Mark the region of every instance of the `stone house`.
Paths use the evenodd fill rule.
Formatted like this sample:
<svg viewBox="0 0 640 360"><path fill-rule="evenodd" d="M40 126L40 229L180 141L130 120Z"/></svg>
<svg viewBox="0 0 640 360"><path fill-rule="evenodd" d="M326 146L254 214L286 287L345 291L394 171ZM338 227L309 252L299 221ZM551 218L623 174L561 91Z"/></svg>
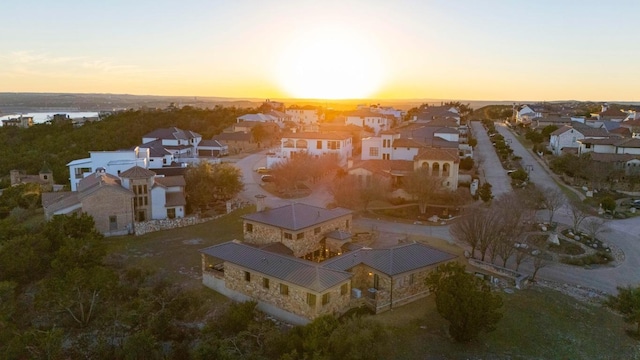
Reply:
<svg viewBox="0 0 640 360"><path fill-rule="evenodd" d="M237 301L255 300L262 311L295 324L304 324L322 315L331 314L341 314L353 307L366 305L377 314L411 302L430 294L423 280L437 265L454 260L456 256L424 245L415 243L399 245L391 248L377 249L362 248L342 254L322 263L314 262L267 250L236 241L231 241L201 250L202 258L203 284Z"/></svg>
<svg viewBox="0 0 640 360"><path fill-rule="evenodd" d="M78 183L78 191L68 192L54 192L42 194L42 202L46 219L50 220L53 215L63 215L78 212L85 212L93 217L95 224L96 230L107 236L125 235L133 231L133 203L134 193L130 190L123 187L119 178L102 170L84 178Z"/></svg>
<svg viewBox="0 0 640 360"><path fill-rule="evenodd" d="M342 208L327 209L299 203L289 205L273 209L265 210L243 216L243 238L246 243L257 245L264 245L274 243L281 243L292 251L294 257L304 257L310 260L320 260L341 253L341 248L327 245L326 240L328 234L333 231L340 230L350 233L352 224L352 211Z"/></svg>
<svg viewBox="0 0 640 360"><path fill-rule="evenodd" d="M129 234L133 231L134 223L154 219L181 218L185 216L185 209L186 201L184 193L185 182L183 176L157 176L155 172L138 166L134 166L116 176L108 173L103 169L99 169L94 173L81 179L77 186L77 191L49 193L42 193L42 201L46 218L50 219L53 215L67 214L75 212L85 212L92 216L96 224L96 229L106 236Z"/></svg>
<svg viewBox="0 0 640 360"><path fill-rule="evenodd" d="M17 170L10 170L10 186L16 186L22 184L32 183L39 184L41 191L45 192L54 191L54 183L53 172L45 162L37 175L28 175L25 171Z"/></svg>

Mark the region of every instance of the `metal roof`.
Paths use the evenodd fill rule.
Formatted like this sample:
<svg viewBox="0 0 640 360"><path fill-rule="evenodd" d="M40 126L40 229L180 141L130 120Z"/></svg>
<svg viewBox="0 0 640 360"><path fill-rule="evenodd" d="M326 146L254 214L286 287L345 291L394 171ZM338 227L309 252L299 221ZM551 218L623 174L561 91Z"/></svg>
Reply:
<svg viewBox="0 0 640 360"><path fill-rule="evenodd" d="M311 227L339 217L352 214L350 210L342 208L327 209L300 203L296 203L282 207L249 214L242 217L243 219L257 222L295 231Z"/></svg>
<svg viewBox="0 0 640 360"><path fill-rule="evenodd" d="M345 271L357 265L362 263L374 269L390 276L392 276L416 270L454 259L458 256L418 243L411 243L384 249L375 249L363 248L328 260L321 265L326 268Z"/></svg>
<svg viewBox="0 0 640 360"><path fill-rule="evenodd" d="M316 263L259 249L248 245L232 241L200 250L201 253L238 265L276 279L282 280L319 293L325 291L350 279L352 274L340 270L325 268Z"/></svg>

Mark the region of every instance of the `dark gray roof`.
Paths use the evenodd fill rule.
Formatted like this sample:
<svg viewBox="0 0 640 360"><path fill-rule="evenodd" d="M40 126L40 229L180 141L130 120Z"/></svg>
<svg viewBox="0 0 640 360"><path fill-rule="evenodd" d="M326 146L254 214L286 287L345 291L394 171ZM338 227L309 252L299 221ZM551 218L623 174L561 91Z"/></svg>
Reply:
<svg viewBox="0 0 640 360"><path fill-rule="evenodd" d="M326 234L326 237L338 240L346 240L351 238L352 237L351 233L348 232L343 230L334 230Z"/></svg>
<svg viewBox="0 0 640 360"><path fill-rule="evenodd" d="M318 292L323 292L350 279L352 275L346 271L324 268L316 263L259 249L248 245L232 241L199 250L204 254L232 263L273 278L281 280Z"/></svg>
<svg viewBox="0 0 640 360"><path fill-rule="evenodd" d="M362 263L376 270L391 276L413 271L447 261L454 259L458 256L418 243L412 243L384 249L374 249L364 248L330 259L323 263L323 267L331 269L346 271L361 263Z"/></svg>
<svg viewBox="0 0 640 360"><path fill-rule="evenodd" d="M351 214L351 211L343 208L335 208L330 210L301 203L295 203L286 206L254 213L243 216L243 219L257 222L295 231L303 229L335 219L339 217Z"/></svg>
<svg viewBox="0 0 640 360"><path fill-rule="evenodd" d="M162 139L159 139L143 144L137 146L141 148L145 148L149 149L150 157L162 157L167 155L171 155L171 153L167 151L165 147L162 143Z"/></svg>
<svg viewBox="0 0 640 360"><path fill-rule="evenodd" d="M143 136L143 138L168 139L187 140L195 138L201 138L200 134L187 130L182 130L176 127L172 127L170 128L163 128L157 129Z"/></svg>
<svg viewBox="0 0 640 360"><path fill-rule="evenodd" d="M222 148L225 146L220 142L217 140L212 140L202 140L198 145L199 148L207 147Z"/></svg>

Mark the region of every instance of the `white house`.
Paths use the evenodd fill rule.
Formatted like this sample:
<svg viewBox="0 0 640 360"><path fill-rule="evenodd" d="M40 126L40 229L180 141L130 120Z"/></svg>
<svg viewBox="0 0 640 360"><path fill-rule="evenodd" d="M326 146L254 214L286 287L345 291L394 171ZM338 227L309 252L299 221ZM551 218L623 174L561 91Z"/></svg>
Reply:
<svg viewBox="0 0 640 360"><path fill-rule="evenodd" d="M329 133L304 132L291 134L281 138L281 146L276 155L267 155L267 167L271 167L280 162L283 162L294 157L299 153L304 153L318 157L323 155L332 154L337 155L340 166L346 166L348 158L352 157L353 149L352 138L350 134L346 133Z"/></svg>
<svg viewBox="0 0 640 360"><path fill-rule="evenodd" d="M368 110L362 109L364 110L358 110L345 114L345 125L350 125L348 124L355 125L360 127L364 127L366 126L372 128L376 135L382 131L389 130L393 122L394 121L385 115L381 114Z"/></svg>
<svg viewBox="0 0 640 360"><path fill-rule="evenodd" d="M66 165L69 167L71 191L76 191L79 181L85 177L96 172L100 168L104 169L107 174L118 175L123 172L132 167L137 166L145 168L149 168L150 158L150 149L137 147L132 150L102 151L89 151L90 157L72 161Z"/></svg>
<svg viewBox="0 0 640 360"><path fill-rule="evenodd" d="M294 105L286 109L286 114L290 116L290 120L297 124L306 125L314 125L318 123L321 119L317 108L313 106L307 105L302 107Z"/></svg>
<svg viewBox="0 0 640 360"><path fill-rule="evenodd" d="M238 123L245 121L256 122L276 122L278 119L272 115L260 113L256 113L258 114L246 114L236 118Z"/></svg>
<svg viewBox="0 0 640 360"><path fill-rule="evenodd" d="M562 154L563 149L578 149L580 146L580 141L584 139L602 139L609 138L610 135L605 128L594 128L579 122L572 122L570 126L565 125L550 134L549 146L554 155L558 156Z"/></svg>
<svg viewBox="0 0 640 360"><path fill-rule="evenodd" d="M186 202L184 188L186 184L183 176L166 176L164 177L155 177L153 186L151 190L151 200L152 208L151 215L152 219L181 218L185 216L185 208Z"/></svg>
<svg viewBox="0 0 640 360"><path fill-rule="evenodd" d="M175 127L163 128L155 130L143 136L142 141L143 145L150 142L160 140L165 149L174 155L175 158L188 157L186 158L194 157L197 153L197 147L202 139L201 135L188 130L185 131Z"/></svg>

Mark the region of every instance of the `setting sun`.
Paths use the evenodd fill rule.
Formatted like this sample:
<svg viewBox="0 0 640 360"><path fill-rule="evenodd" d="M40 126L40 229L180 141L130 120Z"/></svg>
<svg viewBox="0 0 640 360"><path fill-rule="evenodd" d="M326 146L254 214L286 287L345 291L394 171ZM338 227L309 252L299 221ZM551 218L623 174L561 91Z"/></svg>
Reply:
<svg viewBox="0 0 640 360"><path fill-rule="evenodd" d="M384 68L379 48L365 36L354 31L340 28L320 28L298 34L285 49L282 53L278 64L277 79L285 92L294 97L303 98L337 99L358 98L365 98L370 96L380 88L385 76Z"/></svg>

